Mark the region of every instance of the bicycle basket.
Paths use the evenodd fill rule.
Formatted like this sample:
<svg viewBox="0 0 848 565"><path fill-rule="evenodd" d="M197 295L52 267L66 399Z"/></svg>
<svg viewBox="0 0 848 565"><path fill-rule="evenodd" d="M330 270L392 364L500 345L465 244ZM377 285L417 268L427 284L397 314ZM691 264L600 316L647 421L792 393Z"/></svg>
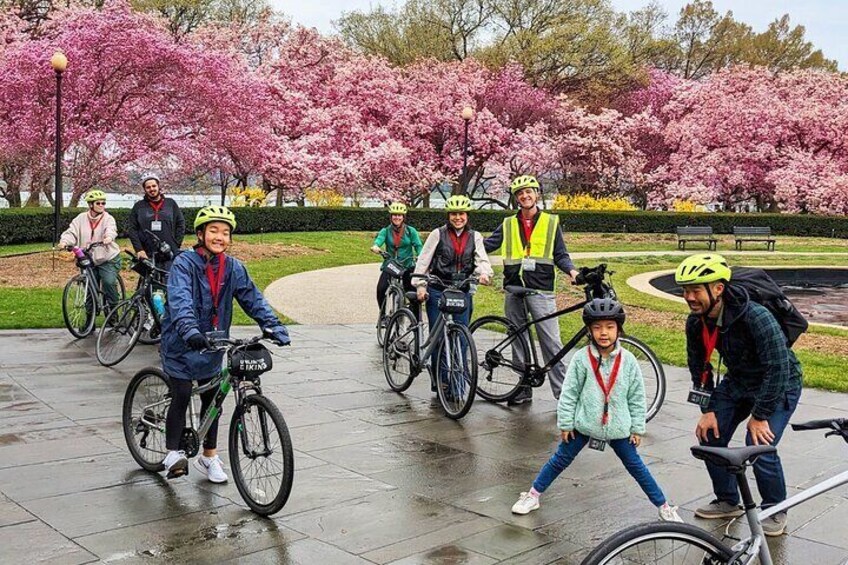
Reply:
<svg viewBox="0 0 848 565"><path fill-rule="evenodd" d="M468 298L464 292L457 290L446 289L440 298L438 307L443 312L451 314L458 314L462 313L468 308L469 304Z"/></svg>
<svg viewBox="0 0 848 565"><path fill-rule="evenodd" d="M404 274L405 269L400 263L393 259L390 259L386 264L384 269L393 277L400 277Z"/></svg>
<svg viewBox="0 0 848 565"><path fill-rule="evenodd" d="M246 379L253 379L270 370L273 365L270 351L263 344L257 343L230 351L228 362L230 373L234 376Z"/></svg>

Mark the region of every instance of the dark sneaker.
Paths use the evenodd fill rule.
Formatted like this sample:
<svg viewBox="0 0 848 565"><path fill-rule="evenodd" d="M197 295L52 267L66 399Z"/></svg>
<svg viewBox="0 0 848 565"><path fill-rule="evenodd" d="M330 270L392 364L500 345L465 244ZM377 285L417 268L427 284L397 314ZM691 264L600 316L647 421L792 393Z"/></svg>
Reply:
<svg viewBox="0 0 848 565"><path fill-rule="evenodd" d="M508 401L508 405L512 406L532 402L532 389L528 387L523 387L518 393L517 395Z"/></svg>
<svg viewBox="0 0 848 565"><path fill-rule="evenodd" d="M712 519L733 518L738 517L744 514L744 510L738 505L734 505L724 501L714 500L707 505L700 507L695 510L695 516L705 519Z"/></svg>
<svg viewBox="0 0 848 565"><path fill-rule="evenodd" d="M785 532L787 520L787 512L779 512L762 522L763 533L767 536L774 537L782 535Z"/></svg>

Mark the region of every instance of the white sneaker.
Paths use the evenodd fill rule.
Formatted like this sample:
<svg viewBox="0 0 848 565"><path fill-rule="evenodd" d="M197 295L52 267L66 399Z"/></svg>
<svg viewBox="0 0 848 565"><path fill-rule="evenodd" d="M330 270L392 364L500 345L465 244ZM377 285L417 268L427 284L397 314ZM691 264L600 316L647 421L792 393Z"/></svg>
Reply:
<svg viewBox="0 0 848 565"><path fill-rule="evenodd" d="M218 454L211 458L201 455L196 458L194 464L195 468L207 477L210 482L218 484L225 483L228 481L228 477L224 471L222 462Z"/></svg>
<svg viewBox="0 0 848 565"><path fill-rule="evenodd" d="M659 517L661 521L670 522L675 522L682 523L685 521L678 515L677 511L678 507L673 507L667 504L666 505L659 507Z"/></svg>
<svg viewBox="0 0 848 565"><path fill-rule="evenodd" d="M511 510L513 514L525 515L532 511L540 508L539 498L527 492L522 492L518 501L513 505Z"/></svg>
<svg viewBox="0 0 848 565"><path fill-rule="evenodd" d="M171 479L186 475L188 474L188 459L187 459L184 451L169 451L166 456L163 462L164 467L167 472L166 478Z"/></svg>

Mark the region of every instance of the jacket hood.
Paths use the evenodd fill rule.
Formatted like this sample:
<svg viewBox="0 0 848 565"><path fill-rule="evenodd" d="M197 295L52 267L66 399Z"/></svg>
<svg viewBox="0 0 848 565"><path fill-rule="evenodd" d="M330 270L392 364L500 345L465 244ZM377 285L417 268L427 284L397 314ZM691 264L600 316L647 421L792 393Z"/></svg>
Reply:
<svg viewBox="0 0 848 565"><path fill-rule="evenodd" d="M746 289L742 287L735 287L730 283L725 290L725 317L723 325L727 327L733 324L746 314L750 303L750 296Z"/></svg>

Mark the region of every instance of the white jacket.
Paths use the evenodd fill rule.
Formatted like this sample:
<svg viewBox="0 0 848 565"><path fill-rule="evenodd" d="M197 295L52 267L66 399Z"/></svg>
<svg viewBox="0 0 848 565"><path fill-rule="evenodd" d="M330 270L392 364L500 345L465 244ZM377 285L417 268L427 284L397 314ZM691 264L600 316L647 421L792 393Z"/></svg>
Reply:
<svg viewBox="0 0 848 565"><path fill-rule="evenodd" d="M63 245L74 245L84 248L92 242L101 242L106 238L111 238L112 242L106 246L98 246L90 251L93 262L97 265L110 261L120 254L120 248L114 240L117 238L117 228L115 219L105 210L100 220L92 230L88 211L81 213L72 221L69 227L61 236L59 241Z"/></svg>

